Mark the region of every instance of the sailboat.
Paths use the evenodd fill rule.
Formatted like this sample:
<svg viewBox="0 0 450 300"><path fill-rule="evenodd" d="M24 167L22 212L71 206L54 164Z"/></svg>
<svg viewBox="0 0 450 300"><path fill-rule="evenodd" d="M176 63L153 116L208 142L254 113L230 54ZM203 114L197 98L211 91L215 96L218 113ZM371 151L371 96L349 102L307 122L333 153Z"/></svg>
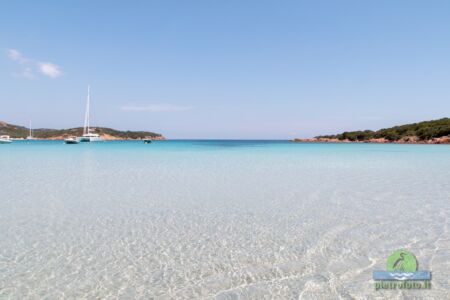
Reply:
<svg viewBox="0 0 450 300"><path fill-rule="evenodd" d="M84 125L83 134L78 140L81 142L93 142L100 141L102 140L99 134L93 133L91 132L90 123L90 87L88 86L87 102L86 107L85 118Z"/></svg>
<svg viewBox="0 0 450 300"><path fill-rule="evenodd" d="M26 139L29 140L34 140L35 138L33 136L33 132L31 126L31 121L30 119L29 128L29 137L28 135Z"/></svg>

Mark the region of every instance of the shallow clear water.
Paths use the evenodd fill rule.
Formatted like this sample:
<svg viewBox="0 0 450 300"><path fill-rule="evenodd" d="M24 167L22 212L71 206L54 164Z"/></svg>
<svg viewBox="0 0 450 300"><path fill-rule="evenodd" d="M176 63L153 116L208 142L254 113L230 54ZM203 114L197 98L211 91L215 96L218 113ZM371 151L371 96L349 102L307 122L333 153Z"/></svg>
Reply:
<svg viewBox="0 0 450 300"><path fill-rule="evenodd" d="M23 141L0 146L0 298L23 299L94 298L153 299L370 299L383 298L400 299L410 297L441 299L450 298L450 145L320 144L309 144L263 141L161 141L146 145L140 142L105 142L94 144L65 145L61 142ZM433 271L432 289L424 291L375 291L371 271L385 269L386 259L392 251L400 248L410 249L419 261L419 269Z"/></svg>

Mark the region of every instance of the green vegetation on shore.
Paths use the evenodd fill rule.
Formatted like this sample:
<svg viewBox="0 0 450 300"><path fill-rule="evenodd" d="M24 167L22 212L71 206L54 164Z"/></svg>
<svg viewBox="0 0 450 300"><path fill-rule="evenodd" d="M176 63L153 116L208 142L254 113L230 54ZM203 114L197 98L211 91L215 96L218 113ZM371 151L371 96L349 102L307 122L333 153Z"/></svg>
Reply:
<svg viewBox="0 0 450 300"><path fill-rule="evenodd" d="M420 141L425 141L445 137L450 135L450 118L442 118L442 119L409 124L382 129L375 131L368 130L362 131L345 132L341 134L331 135L317 136L316 139L333 139L353 141L368 141L376 139L385 139L392 142L410 139L416 139Z"/></svg>
<svg viewBox="0 0 450 300"><path fill-rule="evenodd" d="M148 137L156 139L165 139L161 134L147 131L121 131L109 128L101 127L94 127L94 132L106 137L108 139L142 139ZM33 129L33 137L40 139L63 139L72 136L80 136L83 134L83 130L82 126L77 128L63 129ZM12 138L26 138L29 134L29 129L25 127L16 125L9 124L5 122L0 121L0 135L8 135Z"/></svg>

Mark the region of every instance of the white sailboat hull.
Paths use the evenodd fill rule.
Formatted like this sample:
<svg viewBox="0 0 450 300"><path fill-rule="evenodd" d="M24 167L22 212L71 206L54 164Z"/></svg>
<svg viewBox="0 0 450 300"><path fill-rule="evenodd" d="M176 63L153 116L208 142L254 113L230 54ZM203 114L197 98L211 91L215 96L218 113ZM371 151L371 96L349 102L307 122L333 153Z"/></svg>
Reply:
<svg viewBox="0 0 450 300"><path fill-rule="evenodd" d="M99 135L95 134L86 134L82 136L79 139L80 142L95 142L102 141L101 137Z"/></svg>
<svg viewBox="0 0 450 300"><path fill-rule="evenodd" d="M79 140L81 142L98 142L103 140L99 137L80 137Z"/></svg>

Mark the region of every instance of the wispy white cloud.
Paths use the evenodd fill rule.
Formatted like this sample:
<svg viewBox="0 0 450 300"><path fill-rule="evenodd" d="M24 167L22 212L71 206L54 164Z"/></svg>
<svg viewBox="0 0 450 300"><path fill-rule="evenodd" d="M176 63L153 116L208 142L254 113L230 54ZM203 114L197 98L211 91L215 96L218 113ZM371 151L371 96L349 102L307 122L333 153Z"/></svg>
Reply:
<svg viewBox="0 0 450 300"><path fill-rule="evenodd" d="M136 112L160 112L181 111L187 111L192 109L194 107L188 106L181 106L169 104L151 104L153 105L138 106L134 105L124 106L121 107L121 110L125 111Z"/></svg>
<svg viewBox="0 0 450 300"><path fill-rule="evenodd" d="M27 59L23 56L21 52L16 49L9 49L8 48L7 53L8 58L14 61L16 61L22 64L27 62Z"/></svg>
<svg viewBox="0 0 450 300"><path fill-rule="evenodd" d="M55 78L59 77L63 74L59 66L53 63L49 62L43 62L30 59L24 56L19 50L15 49L7 49L7 57L11 60L16 62L21 65L22 70L20 72L16 72L12 74L13 77L24 78L32 78L36 77L34 73L40 73L46 76L51 78Z"/></svg>
<svg viewBox="0 0 450 300"><path fill-rule="evenodd" d="M38 63L39 69L39 71L43 74L49 77L54 78L60 77L62 74L58 65L48 62L40 62Z"/></svg>

